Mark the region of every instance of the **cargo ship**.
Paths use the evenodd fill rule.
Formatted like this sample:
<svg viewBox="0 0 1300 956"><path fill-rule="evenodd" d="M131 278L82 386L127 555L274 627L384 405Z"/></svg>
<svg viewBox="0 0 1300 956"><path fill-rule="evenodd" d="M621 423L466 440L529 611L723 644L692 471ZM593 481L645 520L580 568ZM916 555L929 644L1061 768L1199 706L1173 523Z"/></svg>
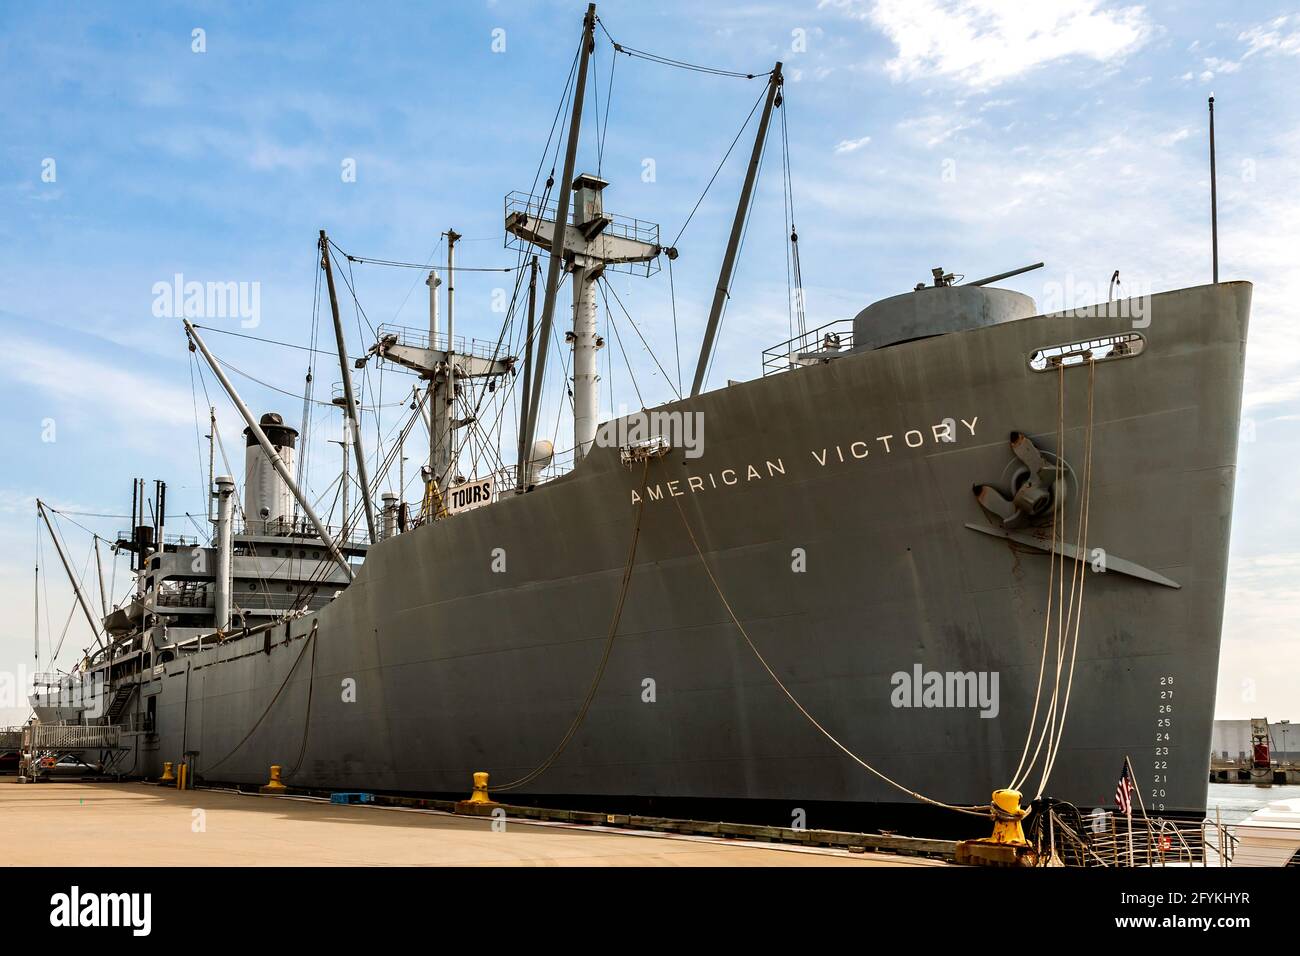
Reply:
<svg viewBox="0 0 1300 956"><path fill-rule="evenodd" d="M101 639L78 668L43 690L47 716L68 723L52 698L84 700L80 723L101 729L109 769L156 779L170 762L209 784L265 785L271 767L292 788L465 795L480 771L494 792L552 805L691 805L693 814L827 807L849 822L886 807L979 808L1002 786L1087 807L1108 804L1126 760L1149 812L1203 814L1218 665L1251 284L1235 280L1044 313L1031 297L996 285L1011 273L965 283L939 267L927 282L766 350L761 378L705 389L718 312L716 300L692 394L609 421L598 421L594 291L603 269L676 255L653 234L603 213L600 178L574 172L582 96L574 96L565 169L549 196L507 205L506 230L545 264L532 266L529 343L549 341L560 281L572 281L573 467L558 468L534 428L547 350L524 356L524 403L515 465L466 475L457 442L474 390L513 382L521 357L467 346L439 321L439 277L431 273L429 333L383 329L365 357L348 356L339 322L329 238L319 242L335 316L345 416L358 417L348 369L368 360L416 372L430 442L421 502L376 493L358 444L357 523L327 527L294 479L298 431L271 410L250 411L193 323L184 332L240 411L246 427L244 474L214 476L212 540L177 540L139 516L115 544L133 559L135 592L104 616L81 604ZM725 301L758 163L751 163L717 290ZM783 95L779 63L770 74L754 157ZM591 7L576 58L579 91L598 23ZM142 482L132 511L165 516L161 489L148 509Z"/></svg>

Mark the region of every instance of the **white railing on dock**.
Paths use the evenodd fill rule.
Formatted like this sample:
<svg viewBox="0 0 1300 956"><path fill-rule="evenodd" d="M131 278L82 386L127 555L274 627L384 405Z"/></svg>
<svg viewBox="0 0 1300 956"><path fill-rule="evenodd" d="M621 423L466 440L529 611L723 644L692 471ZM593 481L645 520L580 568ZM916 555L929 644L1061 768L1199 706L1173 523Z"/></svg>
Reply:
<svg viewBox="0 0 1300 956"><path fill-rule="evenodd" d="M34 724L24 729L24 750L32 751L115 748L120 746L121 727L105 725L53 724Z"/></svg>

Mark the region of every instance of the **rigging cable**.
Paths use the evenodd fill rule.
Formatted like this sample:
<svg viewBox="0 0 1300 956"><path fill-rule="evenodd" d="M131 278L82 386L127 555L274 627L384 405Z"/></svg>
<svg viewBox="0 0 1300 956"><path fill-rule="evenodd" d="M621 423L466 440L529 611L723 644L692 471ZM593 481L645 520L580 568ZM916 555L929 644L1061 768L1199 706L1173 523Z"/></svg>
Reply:
<svg viewBox="0 0 1300 956"><path fill-rule="evenodd" d="M616 291L608 280L604 279L602 283L602 295L607 288L609 293L613 295L616 302L631 325L669 387L674 390L677 399L681 399L682 395L675 387L671 379L659 361L643 335L618 296ZM609 313L608 302L606 298L606 309Z"/></svg>
<svg viewBox="0 0 1300 956"><path fill-rule="evenodd" d="M604 283L602 287L602 295L605 299L607 325L613 331L615 339L623 356L640 408L645 409L646 405L633 371L615 322L613 313L608 306L608 299L604 295ZM611 351L610 359L611 377L612 375L612 350Z"/></svg>
<svg viewBox="0 0 1300 956"><path fill-rule="evenodd" d="M788 260L793 266L793 289L787 289L792 295L795 323L798 336L803 336L807 333L804 294L793 195L793 185L790 160L787 120L788 105L783 94L780 101L781 121L784 203L788 213L787 227L788 243Z"/></svg>
<svg viewBox="0 0 1300 956"><path fill-rule="evenodd" d="M751 197L749 206L745 211L745 216L737 249L736 262L737 268L742 260L743 252L752 221L752 214L757 195L757 184L761 176L766 157L766 142L755 173L755 192ZM716 332L720 335L731 300L730 289L735 284L736 272L733 271L727 288ZM716 345L709 359L704 380L706 384L719 351Z"/></svg>
<svg viewBox="0 0 1300 956"><path fill-rule="evenodd" d="M785 696L816 729L849 758L884 782L919 801L935 806L974 816L988 817L994 808L987 806L962 806L950 804L931 798L910 789L878 770L859 757L822 726L788 689L751 639L723 592L697 540L679 500L675 496L674 501L690 541L708 577L730 618L761 665Z"/></svg>
<svg viewBox="0 0 1300 956"><path fill-rule="evenodd" d="M670 288L670 297L672 313L677 379L677 391L679 398L682 393L681 358L674 284L672 263L673 259L669 256L668 263L668 268Z"/></svg>
<svg viewBox="0 0 1300 956"><path fill-rule="evenodd" d="M698 65L625 46L615 41L605 26L601 18L597 16L596 21L616 52L635 58L643 59L661 65L713 75L738 78L750 80L760 77L770 76L771 70L761 73L750 73Z"/></svg>
<svg viewBox="0 0 1300 956"><path fill-rule="evenodd" d="M351 263L370 264L401 268L417 269L427 271L434 267L429 263L424 264L391 260L385 260L354 256L344 253L345 258ZM509 273L517 270L520 266L508 267L473 267L455 266L451 271L458 272ZM443 272L448 271L445 266L439 268ZM331 239L331 244L338 248Z"/></svg>
<svg viewBox="0 0 1300 956"><path fill-rule="evenodd" d="M765 90L756 100L749 114L734 138L692 209L670 246L675 248L707 194L719 175L727 160L745 131L759 106L764 100L766 96Z"/></svg>

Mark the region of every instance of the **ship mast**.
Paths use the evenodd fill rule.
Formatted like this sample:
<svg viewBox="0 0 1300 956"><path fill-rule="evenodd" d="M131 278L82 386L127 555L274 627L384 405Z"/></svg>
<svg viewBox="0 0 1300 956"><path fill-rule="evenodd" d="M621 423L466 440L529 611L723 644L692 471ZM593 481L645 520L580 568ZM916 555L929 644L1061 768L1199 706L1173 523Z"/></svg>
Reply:
<svg viewBox="0 0 1300 956"><path fill-rule="evenodd" d="M346 423L357 466L357 474L362 496L370 544L376 543L376 524L359 425L357 407L333 277L326 233L322 228L319 235L322 264L326 277L344 391ZM345 509L342 524L347 525L348 517Z"/></svg>
<svg viewBox="0 0 1300 956"><path fill-rule="evenodd" d="M518 452L516 468L516 494L523 494L527 489L527 484L530 479L529 459L532 451L525 443L525 430L529 415L529 404L533 365L536 296L539 267L539 259L537 255L531 257L526 334L525 339L525 360L518 440Z"/></svg>
<svg viewBox="0 0 1300 956"><path fill-rule="evenodd" d="M454 294L455 278L454 251L455 243L462 237L455 230L449 228L446 234L447 242L447 368L445 407L444 413L447 424L445 453L447 460L443 471L433 470L440 492L455 483L459 457L457 449L455 431L458 426L455 419L456 376L454 326Z"/></svg>
<svg viewBox="0 0 1300 956"><path fill-rule="evenodd" d="M757 131L752 153L719 276L691 391L692 398L701 392L712 355L723 309L727 299L740 243L751 203L753 190L765 143L772 111L777 102L782 82L782 63L778 61L770 75L764 108Z"/></svg>
<svg viewBox="0 0 1300 956"><path fill-rule="evenodd" d="M577 75L564 164L556 207L557 212L553 226L536 362L531 395L528 400L528 416L521 445L530 456L535 435L551 334L564 249L565 229L569 216L570 202L589 60L594 47L594 31L596 19L596 4L590 3L584 19Z"/></svg>

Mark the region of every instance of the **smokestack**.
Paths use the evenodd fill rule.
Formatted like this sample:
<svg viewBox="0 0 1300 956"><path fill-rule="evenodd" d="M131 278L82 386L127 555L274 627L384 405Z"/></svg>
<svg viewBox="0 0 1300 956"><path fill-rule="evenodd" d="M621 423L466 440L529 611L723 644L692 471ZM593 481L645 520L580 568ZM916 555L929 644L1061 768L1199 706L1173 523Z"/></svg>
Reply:
<svg viewBox="0 0 1300 956"><path fill-rule="evenodd" d="M398 496L391 492L386 492L382 495L383 539L394 537L397 533L398 516Z"/></svg>
<svg viewBox="0 0 1300 956"><path fill-rule="evenodd" d="M217 505L216 536L217 559L216 563L214 605L214 625L217 630L224 631L229 629L231 616L232 571L232 514L234 502L235 483L232 476L223 475L215 478Z"/></svg>
<svg viewBox="0 0 1300 956"><path fill-rule="evenodd" d="M263 451L251 430L245 428L246 444L244 506L246 529L253 533L276 533L292 527L293 507L293 494L287 483L274 468L270 459ZM282 417L276 413L266 413L261 418L258 424L291 474L294 466L294 451L298 434L297 430L284 424Z"/></svg>

